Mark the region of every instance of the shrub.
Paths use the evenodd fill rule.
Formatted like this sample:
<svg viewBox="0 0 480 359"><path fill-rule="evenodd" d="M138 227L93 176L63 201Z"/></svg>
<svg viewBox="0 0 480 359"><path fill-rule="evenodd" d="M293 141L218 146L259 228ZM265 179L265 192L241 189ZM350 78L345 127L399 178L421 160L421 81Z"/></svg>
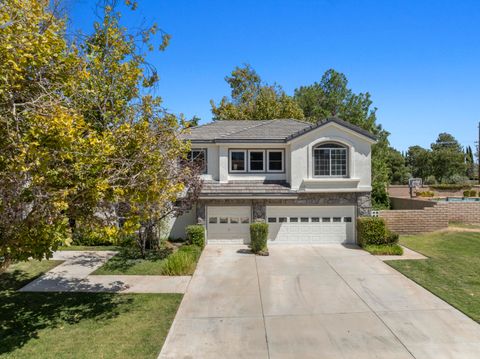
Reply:
<svg viewBox="0 0 480 359"><path fill-rule="evenodd" d="M91 246L114 245L121 244L119 243L123 240L119 234L118 228L114 227L115 226L97 228L84 226L80 225L75 230L73 234L72 240L72 244L76 245Z"/></svg>
<svg viewBox="0 0 480 359"><path fill-rule="evenodd" d="M203 225L191 225L186 227L186 236L188 243L195 245L203 249L205 246L205 230Z"/></svg>
<svg viewBox="0 0 480 359"><path fill-rule="evenodd" d="M399 234L395 232L393 232L388 229L386 230L385 243L390 244L394 244L398 243L399 239Z"/></svg>
<svg viewBox="0 0 480 359"><path fill-rule="evenodd" d="M364 249L373 255L402 255L403 253L403 248L399 245L394 243L394 244L379 245L371 244L366 245L362 248Z"/></svg>
<svg viewBox="0 0 480 359"><path fill-rule="evenodd" d="M190 275L194 272L197 262L202 250L199 246L193 245L186 245L181 247L175 252L167 257L164 262L162 268L162 274L174 276L175 275Z"/></svg>
<svg viewBox="0 0 480 359"><path fill-rule="evenodd" d="M420 197L434 197L434 192L432 191L416 191L415 194Z"/></svg>
<svg viewBox="0 0 480 359"><path fill-rule="evenodd" d="M363 247L364 245L371 244L386 244L386 239L387 233L385 221L379 217L361 217L357 219L357 229L358 241L359 245Z"/></svg>
<svg viewBox="0 0 480 359"><path fill-rule="evenodd" d="M268 228L268 224L263 222L258 222L250 224L250 233L251 241L250 245L252 252L257 253L264 251L267 251Z"/></svg>
<svg viewBox="0 0 480 359"><path fill-rule="evenodd" d="M442 181L442 183L451 184L464 184L469 181L469 178L467 176L458 174L454 174Z"/></svg>
<svg viewBox="0 0 480 359"><path fill-rule="evenodd" d="M432 189L439 190L454 190L471 189L471 185L465 184L437 184L435 185L430 185L431 190Z"/></svg>
<svg viewBox="0 0 480 359"><path fill-rule="evenodd" d="M474 190L466 190L463 192L463 196L466 197L475 197L477 196L477 192Z"/></svg>

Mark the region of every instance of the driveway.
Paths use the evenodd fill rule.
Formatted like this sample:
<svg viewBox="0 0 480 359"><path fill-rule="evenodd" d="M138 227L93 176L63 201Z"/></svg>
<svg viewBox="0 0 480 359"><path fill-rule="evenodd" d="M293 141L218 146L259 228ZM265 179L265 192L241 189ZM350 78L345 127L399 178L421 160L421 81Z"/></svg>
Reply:
<svg viewBox="0 0 480 359"><path fill-rule="evenodd" d="M360 358L434 358L480 358L480 326L472 320L376 258L357 248L331 245L271 245L269 258L245 254L245 246L223 245L208 245L204 251L183 300L159 358L316 358L321 359Z"/></svg>

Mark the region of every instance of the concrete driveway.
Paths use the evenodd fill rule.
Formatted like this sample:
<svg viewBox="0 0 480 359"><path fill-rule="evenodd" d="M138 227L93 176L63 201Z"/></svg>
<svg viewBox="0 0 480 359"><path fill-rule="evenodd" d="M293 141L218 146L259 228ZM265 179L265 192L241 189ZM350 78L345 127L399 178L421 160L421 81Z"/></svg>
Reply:
<svg viewBox="0 0 480 359"><path fill-rule="evenodd" d="M357 359L366 358L430 358L434 359L453 358L480 358L480 326L457 310L391 268L380 260L355 247L300 245L271 245L269 258L245 254L245 246L209 245L205 249L193 276L159 358L353 358Z"/></svg>

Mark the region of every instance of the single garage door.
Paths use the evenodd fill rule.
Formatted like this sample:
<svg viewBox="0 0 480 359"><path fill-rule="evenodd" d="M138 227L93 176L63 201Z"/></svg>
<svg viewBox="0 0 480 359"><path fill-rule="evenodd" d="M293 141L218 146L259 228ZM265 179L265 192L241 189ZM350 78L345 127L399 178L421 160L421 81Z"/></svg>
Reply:
<svg viewBox="0 0 480 359"><path fill-rule="evenodd" d="M240 243L248 243L250 239L249 228L251 220L251 206L207 206L207 238L210 243L215 241L219 242Z"/></svg>
<svg viewBox="0 0 480 359"><path fill-rule="evenodd" d="M355 206L267 206L267 222L269 225L269 239L275 242L298 243L355 243L355 228L354 224L355 212Z"/></svg>

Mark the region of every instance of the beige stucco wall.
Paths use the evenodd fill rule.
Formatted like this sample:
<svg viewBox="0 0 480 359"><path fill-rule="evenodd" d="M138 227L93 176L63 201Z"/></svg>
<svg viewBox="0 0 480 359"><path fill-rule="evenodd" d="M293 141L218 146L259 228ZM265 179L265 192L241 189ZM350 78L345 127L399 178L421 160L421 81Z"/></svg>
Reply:
<svg viewBox="0 0 480 359"><path fill-rule="evenodd" d="M304 179L321 182L331 182L331 186L327 186L329 190L339 189L365 191L371 191L371 147L372 141L334 123L331 123L310 132L293 140L290 145L291 155L290 182L292 189L299 189L306 185ZM332 180L313 177L313 168L312 153L313 147L323 142L338 142L349 147L349 179L342 179ZM351 181L355 179L359 182Z"/></svg>

